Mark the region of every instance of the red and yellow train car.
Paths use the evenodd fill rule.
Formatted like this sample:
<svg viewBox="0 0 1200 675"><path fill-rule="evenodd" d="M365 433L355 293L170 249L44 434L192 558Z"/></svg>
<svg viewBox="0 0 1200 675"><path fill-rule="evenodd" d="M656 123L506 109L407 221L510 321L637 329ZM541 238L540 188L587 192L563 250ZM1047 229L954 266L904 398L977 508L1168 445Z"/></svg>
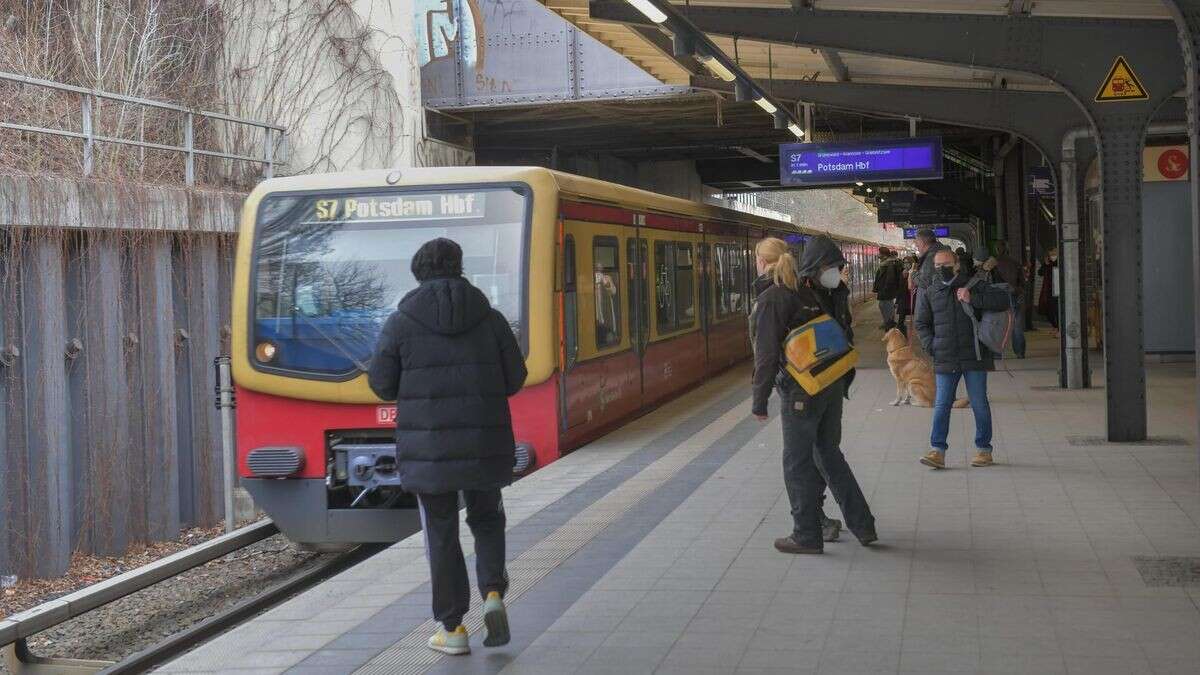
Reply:
<svg viewBox="0 0 1200 675"><path fill-rule="evenodd" d="M533 470L748 357L747 320L753 242L770 233L800 246L813 231L751 215L540 168L457 167L312 175L266 180L248 197L243 213L234 284L233 369L237 390L237 459L243 484L293 541L317 544L396 540L415 526L410 498L394 478L393 407L373 396L364 374L380 325L415 283L409 270L411 254L426 240L443 235L463 245L465 274L509 320L525 353L529 374L524 390L510 400L518 446L518 474ZM862 297L873 274L876 245L842 238L841 244L855 268L852 292Z"/></svg>

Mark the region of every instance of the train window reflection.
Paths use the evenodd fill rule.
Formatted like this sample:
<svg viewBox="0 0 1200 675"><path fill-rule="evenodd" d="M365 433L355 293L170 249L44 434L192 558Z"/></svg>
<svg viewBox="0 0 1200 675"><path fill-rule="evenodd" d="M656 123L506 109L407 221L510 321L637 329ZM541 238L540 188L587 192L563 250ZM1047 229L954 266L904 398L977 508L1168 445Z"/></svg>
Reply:
<svg viewBox="0 0 1200 675"><path fill-rule="evenodd" d="M655 276L656 326L660 334L671 332L694 325L696 313L695 300L695 283L692 247L691 243L655 241Z"/></svg>
<svg viewBox="0 0 1200 675"><path fill-rule="evenodd" d="M596 349L602 349L621 344L621 335L619 245L615 237L596 237L593 241L595 326Z"/></svg>
<svg viewBox="0 0 1200 675"><path fill-rule="evenodd" d="M265 366L321 376L347 376L365 368L383 323L406 294L418 286L410 271L412 256L423 243L437 237L451 238L462 246L464 274L508 320L520 336L525 288L524 254L527 195L509 188L500 189L305 195L275 195L265 198L256 229L254 289L254 342L271 341L276 347L276 357Z"/></svg>

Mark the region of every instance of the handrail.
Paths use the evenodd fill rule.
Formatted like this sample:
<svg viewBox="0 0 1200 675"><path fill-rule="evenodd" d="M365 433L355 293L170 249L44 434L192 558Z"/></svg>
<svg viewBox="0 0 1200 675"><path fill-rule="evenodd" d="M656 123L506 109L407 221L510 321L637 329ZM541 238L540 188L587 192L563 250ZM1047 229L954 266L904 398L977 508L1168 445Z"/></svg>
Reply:
<svg viewBox="0 0 1200 675"><path fill-rule="evenodd" d="M268 518L255 523L153 562L10 616L0 619L0 647L6 646L166 579L278 533L278 527Z"/></svg>
<svg viewBox="0 0 1200 675"><path fill-rule="evenodd" d="M212 157L263 164L265 177L273 177L275 165L286 165L286 161L275 158L275 142L285 141L286 127L271 123L214 112L188 108L170 103L83 87L0 71L0 80L77 94L81 96L82 132L5 122L0 122L0 129L46 134L83 140L83 171L85 176L91 176L93 169L93 151L95 143L108 143L181 153L185 155L185 183L190 186L195 184L195 156ZM183 145L171 145L96 134L93 116L93 99L104 99L182 113L185 118ZM194 147L194 120L196 116L259 128L265 131L264 156L258 157L200 149Z"/></svg>

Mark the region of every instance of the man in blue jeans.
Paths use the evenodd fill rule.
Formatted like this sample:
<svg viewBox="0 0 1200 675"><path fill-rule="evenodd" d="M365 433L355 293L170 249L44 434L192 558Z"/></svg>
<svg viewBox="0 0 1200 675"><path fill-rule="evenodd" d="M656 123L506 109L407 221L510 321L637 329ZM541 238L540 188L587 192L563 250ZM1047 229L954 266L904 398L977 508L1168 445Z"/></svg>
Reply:
<svg viewBox="0 0 1200 675"><path fill-rule="evenodd" d="M930 444L932 449L920 459L921 463L936 469L944 469L951 409L960 379L964 379L976 423L975 445L977 450L970 466L981 467L992 465L992 428L990 407L987 397L987 371L994 369L993 357L989 349L977 341L972 314L977 318L982 310L1006 310L1010 302L1007 293L987 285L978 285L970 289L966 288L970 279L959 271L958 259L952 251L946 250L935 253L933 278L924 293L918 295L914 324L924 350L933 358L936 377L936 391Z"/></svg>

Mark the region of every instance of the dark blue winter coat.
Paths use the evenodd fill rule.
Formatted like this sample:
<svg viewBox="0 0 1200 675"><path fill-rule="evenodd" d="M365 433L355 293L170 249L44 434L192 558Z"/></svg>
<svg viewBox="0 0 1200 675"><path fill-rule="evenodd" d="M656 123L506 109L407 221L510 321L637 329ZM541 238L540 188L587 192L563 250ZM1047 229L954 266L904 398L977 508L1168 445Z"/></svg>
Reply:
<svg viewBox="0 0 1200 675"><path fill-rule="evenodd" d="M512 482L515 448L508 398L520 390L528 372L513 332L502 314L491 307L485 295L462 277L429 279L405 297L383 327L369 370L369 385L383 400L397 400L396 439L398 468L403 489L420 495L504 487Z"/></svg>

